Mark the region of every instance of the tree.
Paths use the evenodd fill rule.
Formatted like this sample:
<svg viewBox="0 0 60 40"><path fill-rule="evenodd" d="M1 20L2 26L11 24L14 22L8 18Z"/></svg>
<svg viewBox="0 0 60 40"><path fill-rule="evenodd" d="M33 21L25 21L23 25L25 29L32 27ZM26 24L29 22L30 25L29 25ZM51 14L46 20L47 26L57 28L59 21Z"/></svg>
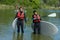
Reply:
<svg viewBox="0 0 60 40"><path fill-rule="evenodd" d="M60 0L0 0L0 3L3 4L14 5L19 4L20 5L29 6L33 8L40 8L41 2L42 1L44 2L42 4L44 4L52 6L58 6L56 5L60 4L60 2L59 4ZM41 5L43 6L45 5Z"/></svg>

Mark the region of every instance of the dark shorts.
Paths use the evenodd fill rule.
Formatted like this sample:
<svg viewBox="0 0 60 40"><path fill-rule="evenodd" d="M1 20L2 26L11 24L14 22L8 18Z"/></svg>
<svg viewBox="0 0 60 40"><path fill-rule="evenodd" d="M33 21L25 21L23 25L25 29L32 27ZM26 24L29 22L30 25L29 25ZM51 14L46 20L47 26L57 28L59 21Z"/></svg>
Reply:
<svg viewBox="0 0 60 40"><path fill-rule="evenodd" d="M23 21L18 20L17 23L17 25L21 25L20 26L24 24Z"/></svg>
<svg viewBox="0 0 60 40"><path fill-rule="evenodd" d="M40 28L40 23L34 23L34 27L38 28L39 26Z"/></svg>

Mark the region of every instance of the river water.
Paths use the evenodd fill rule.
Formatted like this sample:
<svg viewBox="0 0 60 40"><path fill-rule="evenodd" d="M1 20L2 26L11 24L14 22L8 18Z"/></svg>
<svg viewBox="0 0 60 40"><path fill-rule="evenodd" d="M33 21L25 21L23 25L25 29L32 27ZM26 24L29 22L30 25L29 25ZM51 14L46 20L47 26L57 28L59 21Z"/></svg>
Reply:
<svg viewBox="0 0 60 40"><path fill-rule="evenodd" d="M8 14L10 13L6 14L0 14L0 40L60 40L60 31L58 31L58 33L56 35L52 36L41 35L35 34L32 33L32 29L31 28L27 26L24 30L24 34L20 34L22 33L18 34L17 31L18 30L13 31L12 24L11 24L13 20L14 19L13 14ZM42 17L42 20L50 22L54 24L58 27L58 30L60 30L60 18L57 17L57 18L44 17ZM4 13L3 11L2 13ZM1 13L1 12L0 11L0 13ZM57 16L58 16L58 15L57 14ZM12 17L13 17L13 18L12 19Z"/></svg>

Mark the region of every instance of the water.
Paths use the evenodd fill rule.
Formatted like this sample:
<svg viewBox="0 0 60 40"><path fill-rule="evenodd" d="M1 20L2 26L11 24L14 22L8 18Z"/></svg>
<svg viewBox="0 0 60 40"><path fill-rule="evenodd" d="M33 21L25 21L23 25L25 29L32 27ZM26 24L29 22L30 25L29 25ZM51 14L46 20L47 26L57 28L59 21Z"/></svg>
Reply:
<svg viewBox="0 0 60 40"><path fill-rule="evenodd" d="M46 35L37 35L37 34L34 34L32 33L32 29L30 27L27 26L24 31L24 34L21 34L22 33L19 34L16 32L17 30L15 32L13 31L11 24L13 20L15 15L16 15L11 13L12 11L9 11L7 10L6 12L5 11L2 12L0 11L0 13L2 13L2 14L0 14L0 40L60 40L60 31L57 34L51 37L51 36L46 36ZM48 17L42 17L42 20L48 21L54 24L58 27L58 29L60 30L60 18L48 18ZM8 12L10 12L8 13ZM6 13L6 14L5 13ZM57 15L58 16L58 15Z"/></svg>
<svg viewBox="0 0 60 40"><path fill-rule="evenodd" d="M54 24L58 27L58 30L60 30L60 20L59 22L60 18L45 18L49 20L48 21ZM58 33L52 37L54 40L60 40L60 31L58 31ZM46 19L46 21L47 21L47 20Z"/></svg>

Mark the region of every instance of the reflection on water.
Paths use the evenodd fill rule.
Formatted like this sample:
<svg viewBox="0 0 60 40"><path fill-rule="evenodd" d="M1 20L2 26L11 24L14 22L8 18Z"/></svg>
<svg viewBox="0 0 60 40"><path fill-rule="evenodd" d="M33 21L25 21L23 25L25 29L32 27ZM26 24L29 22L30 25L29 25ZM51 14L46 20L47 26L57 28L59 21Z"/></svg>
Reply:
<svg viewBox="0 0 60 40"><path fill-rule="evenodd" d="M32 34L32 40L52 40L54 39L49 36L47 36L36 34Z"/></svg>
<svg viewBox="0 0 60 40"><path fill-rule="evenodd" d="M54 39L49 36L46 36L38 34L32 34L34 33L29 34L29 35L25 33L26 34L22 34L18 33L16 34L14 31L13 35L13 39L11 40L52 40Z"/></svg>
<svg viewBox="0 0 60 40"><path fill-rule="evenodd" d="M17 40L23 40L23 34L19 34L18 32L17 36Z"/></svg>
<svg viewBox="0 0 60 40"><path fill-rule="evenodd" d="M13 36L12 40L16 40L16 36L15 32L13 32Z"/></svg>
<svg viewBox="0 0 60 40"><path fill-rule="evenodd" d="M14 32L13 31L13 36L12 40L23 40L23 34L17 33L17 34Z"/></svg>
<svg viewBox="0 0 60 40"><path fill-rule="evenodd" d="M40 40L40 35L34 35L33 33L32 38L32 40Z"/></svg>

